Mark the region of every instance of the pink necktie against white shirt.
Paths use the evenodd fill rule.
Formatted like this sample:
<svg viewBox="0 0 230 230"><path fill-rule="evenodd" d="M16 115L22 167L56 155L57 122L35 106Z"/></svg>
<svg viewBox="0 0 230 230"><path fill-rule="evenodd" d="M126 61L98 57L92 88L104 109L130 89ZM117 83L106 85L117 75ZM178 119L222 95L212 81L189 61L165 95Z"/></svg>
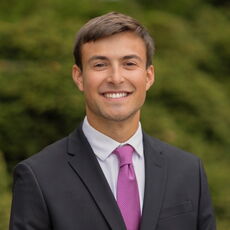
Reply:
<svg viewBox="0 0 230 230"><path fill-rule="evenodd" d="M119 163L120 168L117 183L117 202L126 225L127 230L138 230L139 228L141 216L140 205L139 195L137 182L134 169L133 167L132 158L134 150L132 146L128 145L123 145L125 146L120 146L112 152L118 157Z"/></svg>

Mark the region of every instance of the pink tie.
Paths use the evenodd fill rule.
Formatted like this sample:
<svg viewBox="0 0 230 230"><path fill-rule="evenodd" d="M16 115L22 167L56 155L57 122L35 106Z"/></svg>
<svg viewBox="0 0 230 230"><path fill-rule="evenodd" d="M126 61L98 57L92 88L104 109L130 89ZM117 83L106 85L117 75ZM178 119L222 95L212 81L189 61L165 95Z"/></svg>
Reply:
<svg viewBox="0 0 230 230"><path fill-rule="evenodd" d="M117 184L117 202L126 225L127 230L138 230L141 218L140 205L138 187L134 170L132 162L132 155L134 150L132 146L128 145L117 147L114 151L118 158L120 167Z"/></svg>

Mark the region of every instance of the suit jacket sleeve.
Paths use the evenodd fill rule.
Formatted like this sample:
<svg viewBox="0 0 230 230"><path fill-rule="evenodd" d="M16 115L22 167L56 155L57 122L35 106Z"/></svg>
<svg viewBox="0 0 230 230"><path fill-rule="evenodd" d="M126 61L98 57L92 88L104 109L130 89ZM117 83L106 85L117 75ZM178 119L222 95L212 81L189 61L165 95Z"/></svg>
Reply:
<svg viewBox="0 0 230 230"><path fill-rule="evenodd" d="M10 230L51 230L48 212L44 198L35 175L30 166L24 163L21 163L15 168L14 175L13 198L11 210L10 226Z"/></svg>
<svg viewBox="0 0 230 230"><path fill-rule="evenodd" d="M199 206L198 225L198 230L215 230L216 228L215 219L211 203L211 200L208 187L207 178L202 164L200 160L200 184L201 182L200 191L200 199Z"/></svg>

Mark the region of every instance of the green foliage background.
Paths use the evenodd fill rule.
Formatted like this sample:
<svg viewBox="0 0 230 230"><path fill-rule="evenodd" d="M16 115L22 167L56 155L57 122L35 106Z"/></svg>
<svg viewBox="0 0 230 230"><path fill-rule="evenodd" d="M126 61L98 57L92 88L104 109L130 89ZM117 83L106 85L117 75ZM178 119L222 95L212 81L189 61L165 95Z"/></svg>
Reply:
<svg viewBox="0 0 230 230"><path fill-rule="evenodd" d="M156 54L154 60L156 75L156 82L148 93L148 97L142 113L142 123L145 130L152 135L196 154L204 161L209 180L219 230L225 230L229 228L230 222L230 185L229 181L230 169L230 137L230 91L229 66L230 48L229 3L225 0L167 0L161 1L151 0L64 0L42 0L38 1L26 0L1 0L0 5L0 150L0 225L0 230L7 230L11 198L12 170L16 163L35 153L48 144L66 135L75 128L84 116L84 104L82 95L75 88L71 79L71 70L73 62L72 49L76 31L90 18L111 11L119 11L135 17L147 27L154 38L156 45Z"/></svg>

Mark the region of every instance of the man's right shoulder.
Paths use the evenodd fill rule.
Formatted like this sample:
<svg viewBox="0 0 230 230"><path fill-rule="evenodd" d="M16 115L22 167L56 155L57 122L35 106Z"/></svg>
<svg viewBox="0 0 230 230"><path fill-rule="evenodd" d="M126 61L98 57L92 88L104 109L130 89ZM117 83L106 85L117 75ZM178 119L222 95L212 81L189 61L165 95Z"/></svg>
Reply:
<svg viewBox="0 0 230 230"><path fill-rule="evenodd" d="M67 154L68 136L67 136L47 146L37 153L36 153L30 157L20 162L16 165L16 167L20 165L27 165L32 167L32 168L36 167L44 165L42 166L44 167L48 166L51 164L55 164L55 162L59 162L67 158Z"/></svg>
<svg viewBox="0 0 230 230"><path fill-rule="evenodd" d="M24 160L20 162L16 165L15 170L17 170L17 168L24 167L31 168L32 170L43 171L45 170L47 173L53 170L57 171L63 167L65 167L71 157L72 157L71 152L74 147L75 152L76 151L82 151L80 150L75 150L81 147L81 145L86 145L88 144L84 141L82 142L83 139L85 139L84 134L83 134L81 125L79 125L77 129L76 129L67 136L49 145L44 148L39 152Z"/></svg>

